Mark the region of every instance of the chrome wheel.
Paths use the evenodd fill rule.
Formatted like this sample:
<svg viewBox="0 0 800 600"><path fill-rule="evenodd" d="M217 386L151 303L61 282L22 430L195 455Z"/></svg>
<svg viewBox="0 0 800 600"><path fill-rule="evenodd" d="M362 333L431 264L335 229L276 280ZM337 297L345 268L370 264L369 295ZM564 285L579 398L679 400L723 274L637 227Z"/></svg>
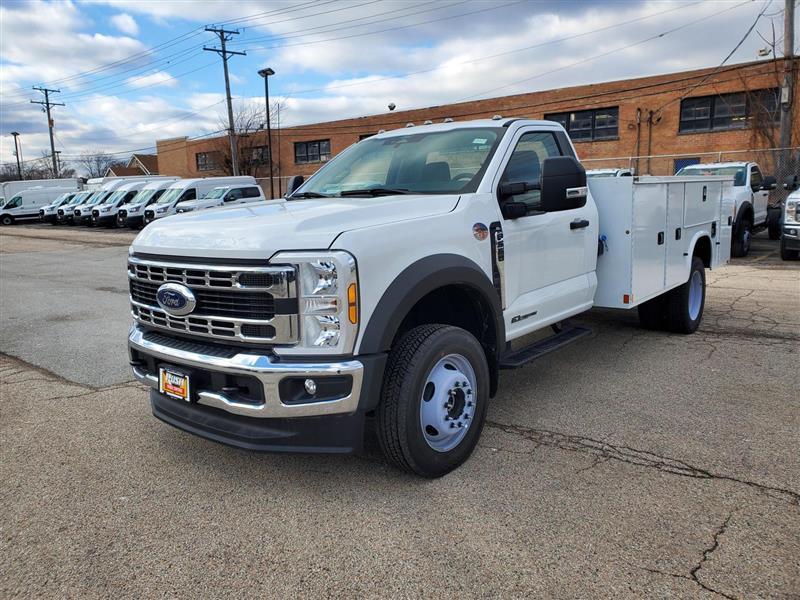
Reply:
<svg viewBox="0 0 800 600"><path fill-rule="evenodd" d="M694 271L690 279L689 286L688 310L690 319L694 321L698 318L702 304L703 294L703 285L702 276L699 271Z"/></svg>
<svg viewBox="0 0 800 600"><path fill-rule="evenodd" d="M477 384L474 369L468 360L460 354L449 354L437 362L427 376L420 401L420 423L425 441L434 451L445 452L452 450L463 440L474 418Z"/></svg>

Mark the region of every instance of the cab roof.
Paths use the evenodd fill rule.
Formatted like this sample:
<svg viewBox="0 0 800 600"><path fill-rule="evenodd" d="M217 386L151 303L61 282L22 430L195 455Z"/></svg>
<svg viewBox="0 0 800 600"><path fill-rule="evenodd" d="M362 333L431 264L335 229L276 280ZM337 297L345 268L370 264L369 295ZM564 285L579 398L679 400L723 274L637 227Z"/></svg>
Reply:
<svg viewBox="0 0 800 600"><path fill-rule="evenodd" d="M460 129L487 128L508 128L511 124L528 126L530 125L551 128L562 129L561 125L555 121L538 120L515 117L510 118L484 119L431 123L415 123L380 133L367 139L391 137L395 136L442 131L450 131Z"/></svg>

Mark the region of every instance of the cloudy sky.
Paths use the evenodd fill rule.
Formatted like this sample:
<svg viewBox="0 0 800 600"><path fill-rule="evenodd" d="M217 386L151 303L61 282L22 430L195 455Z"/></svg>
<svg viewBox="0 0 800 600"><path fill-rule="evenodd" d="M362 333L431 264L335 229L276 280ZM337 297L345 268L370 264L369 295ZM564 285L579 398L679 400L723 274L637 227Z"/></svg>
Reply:
<svg viewBox="0 0 800 600"><path fill-rule="evenodd" d="M293 125L385 112L390 101L402 110L466 100L719 65L761 13L757 26L728 63L756 60L758 51L772 35L773 25L781 38L784 0L650 0L545 1L531 0L172 0L109 0L102 2L3 1L0 10L0 163L14 161L11 131L19 131L25 161L49 151L46 117L30 99L43 99L31 86L41 85L62 90L52 98L67 105L54 109L56 147L67 161L87 151L102 150L126 158L132 150L145 151L158 139L183 135L200 136L220 129L225 110L221 57L202 48L219 42L203 28L211 24L239 31L228 47L247 54L230 58L231 88L236 104L263 102L263 81L256 72L267 65L277 72L270 80L270 95L283 100L282 123Z"/></svg>

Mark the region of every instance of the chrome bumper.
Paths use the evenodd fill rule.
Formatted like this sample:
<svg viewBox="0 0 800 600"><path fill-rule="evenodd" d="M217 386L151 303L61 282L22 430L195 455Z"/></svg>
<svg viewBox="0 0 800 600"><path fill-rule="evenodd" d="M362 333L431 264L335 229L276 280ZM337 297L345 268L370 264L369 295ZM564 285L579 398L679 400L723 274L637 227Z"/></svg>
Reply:
<svg viewBox="0 0 800 600"><path fill-rule="evenodd" d="M238 415L260 418L288 418L353 413L357 409L361 392L364 368L360 361L354 360L332 363L295 363L277 362L272 357L242 352L230 358L223 358L165 346L145 339L143 331L135 325L131 329L129 337L129 347L158 359L186 366L209 371L256 377L263 387L264 403L254 404L239 402L221 392L201 389L196 391L198 404L217 408ZM335 375L348 375L352 377L352 386L350 394L338 399L318 402L285 404L280 399L279 382L288 377L317 378ZM157 376L146 372L134 365L132 369L136 379L158 391L159 383Z"/></svg>

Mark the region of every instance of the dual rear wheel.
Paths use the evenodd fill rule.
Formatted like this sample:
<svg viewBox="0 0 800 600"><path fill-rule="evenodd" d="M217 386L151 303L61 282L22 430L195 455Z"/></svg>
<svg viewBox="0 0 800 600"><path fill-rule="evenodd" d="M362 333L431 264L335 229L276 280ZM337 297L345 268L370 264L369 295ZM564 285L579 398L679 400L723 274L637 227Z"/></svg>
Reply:
<svg viewBox="0 0 800 600"><path fill-rule="evenodd" d="M695 256L692 260L689 277L686 283L640 305L638 311L641 325L647 329L671 331L677 333L690 334L695 332L699 326L703 314L705 301L705 266L701 259Z"/></svg>

